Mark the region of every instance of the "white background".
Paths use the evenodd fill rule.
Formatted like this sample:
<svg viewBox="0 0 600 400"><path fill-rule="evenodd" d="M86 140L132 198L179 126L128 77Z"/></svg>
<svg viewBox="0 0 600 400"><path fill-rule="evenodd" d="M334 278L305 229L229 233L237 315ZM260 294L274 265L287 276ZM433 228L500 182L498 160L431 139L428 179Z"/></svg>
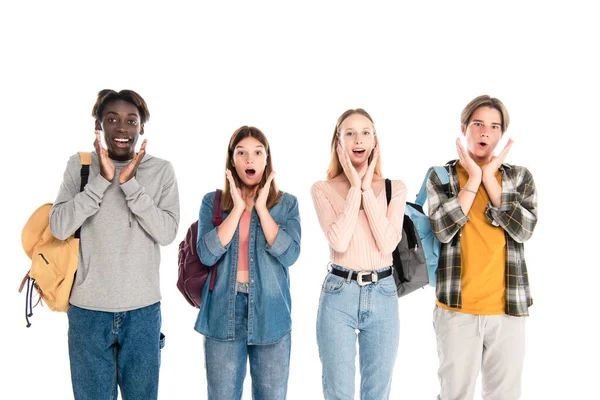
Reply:
<svg viewBox="0 0 600 400"><path fill-rule="evenodd" d="M456 158L454 140L460 133L460 111L475 96L486 93L504 100L512 119L506 137L516 140L507 162L527 166L535 177L539 196L539 222L526 250L535 305L527 322L527 352L523 381L523 399L584 399L596 397L598 348L596 327L598 260L596 239L598 179L592 168L598 144L598 36L597 12L576 2L416 2L409 4L334 2L184 4L173 2L5 2L0 8L0 107L2 194L2 330L2 398L71 398L66 316L37 307L31 328L25 329L24 298L16 289L29 264L20 246L20 231L34 208L55 198L68 157L79 150L92 150L94 122L90 114L99 89L135 89L147 100L152 116L145 129L149 153L173 161L180 188L181 222L176 242L162 249L163 332L168 336L161 365L160 399L207 398L201 336L193 330L196 313L176 290L177 245L197 215L202 194L222 186L226 147L231 133L243 123L263 129L271 143L278 185L299 198L303 232L301 259L290 269L293 301L293 334L288 399L322 399L315 325L319 294L329 255L310 197L310 184L324 178L329 159L329 144L337 117L348 108L363 107L373 115L380 140L384 176L405 180L412 200L428 166ZM438 390L436 345L432 326L433 288L428 288L400 300L401 333L391 398L433 399ZM250 399L249 375L243 399Z"/></svg>

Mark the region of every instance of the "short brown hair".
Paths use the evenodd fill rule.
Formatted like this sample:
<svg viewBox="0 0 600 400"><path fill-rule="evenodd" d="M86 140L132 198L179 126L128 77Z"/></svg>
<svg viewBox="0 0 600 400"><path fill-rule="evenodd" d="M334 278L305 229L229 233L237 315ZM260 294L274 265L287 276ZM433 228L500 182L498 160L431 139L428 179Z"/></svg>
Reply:
<svg viewBox="0 0 600 400"><path fill-rule="evenodd" d="M92 111L92 115L98 122L102 119L104 108L108 102L116 100L122 100L130 103L136 106L140 115L141 123L143 125L149 120L150 114L145 100L137 93L131 90L122 90L118 92L110 89L104 89L98 92L97 99Z"/></svg>
<svg viewBox="0 0 600 400"><path fill-rule="evenodd" d="M501 128L503 133L507 130L510 122L508 111L504 105L499 99L490 97L489 95L481 95L472 100L463 110L461 114L461 127L463 132L466 131L469 122L476 110L482 107L487 107L495 109L501 114Z"/></svg>
<svg viewBox="0 0 600 400"><path fill-rule="evenodd" d="M346 119L352 115L357 114L364 116L370 121L373 126L373 132L375 135L375 128L373 120L367 111L361 108L357 108L355 109L350 109L344 112L338 119L334 131L331 143L331 160L327 172L327 179L332 179L342 173L343 169L340 163L337 152L337 144L339 140L339 132L340 126L344 121ZM381 152L376 163L374 173L381 176ZM373 152L369 155L368 162L370 163L373 156Z"/></svg>
<svg viewBox="0 0 600 400"><path fill-rule="evenodd" d="M263 173L261 180L258 185L259 188L264 187L267 179L273 170L272 158L268 141L263 132L257 128L252 126L242 126L233 133L228 146L226 161L226 169L230 170L236 186L241 188L244 184L233 165L233 157L235 149L239 142L248 137L252 137L258 140L264 146L267 158L267 164ZM269 193L267 199L267 208L269 209L276 205L281 198L282 193L278 190L274 177L270 185ZM231 211L233 208L233 202L229 182L226 177L222 198L222 209L225 211Z"/></svg>

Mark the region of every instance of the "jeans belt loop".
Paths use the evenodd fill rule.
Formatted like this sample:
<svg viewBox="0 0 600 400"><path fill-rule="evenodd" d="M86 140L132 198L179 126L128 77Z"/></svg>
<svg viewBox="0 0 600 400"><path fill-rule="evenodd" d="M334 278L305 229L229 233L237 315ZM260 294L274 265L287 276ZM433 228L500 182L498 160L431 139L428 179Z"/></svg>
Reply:
<svg viewBox="0 0 600 400"><path fill-rule="evenodd" d="M347 278L345 280L346 283L350 283L350 282L352 278L353 271L351 269L348 273Z"/></svg>

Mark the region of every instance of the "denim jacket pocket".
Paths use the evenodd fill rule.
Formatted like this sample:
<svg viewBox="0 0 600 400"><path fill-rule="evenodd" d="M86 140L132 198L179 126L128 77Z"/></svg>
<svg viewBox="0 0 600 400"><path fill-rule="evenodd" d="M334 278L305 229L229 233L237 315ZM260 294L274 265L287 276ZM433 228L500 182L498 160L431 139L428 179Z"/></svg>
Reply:
<svg viewBox="0 0 600 400"><path fill-rule="evenodd" d="M324 293L335 294L340 292L344 289L347 284L345 278L341 277L328 273L324 281L322 286L322 290Z"/></svg>

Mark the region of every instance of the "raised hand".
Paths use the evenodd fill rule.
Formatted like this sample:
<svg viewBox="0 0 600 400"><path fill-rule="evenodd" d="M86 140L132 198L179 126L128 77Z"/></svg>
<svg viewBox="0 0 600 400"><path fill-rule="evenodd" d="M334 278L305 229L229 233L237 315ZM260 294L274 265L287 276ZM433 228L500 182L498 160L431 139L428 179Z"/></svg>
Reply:
<svg viewBox="0 0 600 400"><path fill-rule="evenodd" d="M338 158L346 176L350 183L352 187L361 188L362 183L359 175L355 168L352 164L349 156L338 140L338 145L336 149L338 156Z"/></svg>
<svg viewBox="0 0 600 400"><path fill-rule="evenodd" d="M95 137L94 146L99 159L100 171L101 175L109 182L113 180L115 173L115 168L114 164L110 158L107 149L103 148L101 141L101 130L95 130Z"/></svg>
<svg viewBox="0 0 600 400"><path fill-rule="evenodd" d="M236 186L234 179L230 170L228 168L226 172L226 177L229 183L230 187L230 191L234 204L234 209L237 209L241 211L245 210L246 206L246 203L241 194L241 189Z"/></svg>
<svg viewBox="0 0 600 400"><path fill-rule="evenodd" d="M267 210L267 201L269 193L271 183L275 175L275 171L272 171L268 177L266 181L264 186L258 190L258 194L257 198L255 202L255 207L257 211L262 210Z"/></svg>
<svg viewBox="0 0 600 400"><path fill-rule="evenodd" d="M475 162L471 157L466 149L462 146L460 138L456 138L456 147L460 162L463 167L468 172L469 178L477 181L479 186L481 182L482 170Z"/></svg>
<svg viewBox="0 0 600 400"><path fill-rule="evenodd" d="M139 152L135 154L131 162L122 168L119 178L119 183L122 184L130 180L135 174L136 170L146 153L145 148L147 143L147 139L144 139Z"/></svg>
<svg viewBox="0 0 600 400"><path fill-rule="evenodd" d="M513 141L511 137L504 148L498 156L493 156L491 161L482 168L483 175L493 177L497 171L503 163L513 144Z"/></svg>
<svg viewBox="0 0 600 400"><path fill-rule="evenodd" d="M376 144L373 150L373 155L372 159L362 180L362 184L361 188L363 192L364 191L371 189L373 176L379 153L378 145Z"/></svg>

